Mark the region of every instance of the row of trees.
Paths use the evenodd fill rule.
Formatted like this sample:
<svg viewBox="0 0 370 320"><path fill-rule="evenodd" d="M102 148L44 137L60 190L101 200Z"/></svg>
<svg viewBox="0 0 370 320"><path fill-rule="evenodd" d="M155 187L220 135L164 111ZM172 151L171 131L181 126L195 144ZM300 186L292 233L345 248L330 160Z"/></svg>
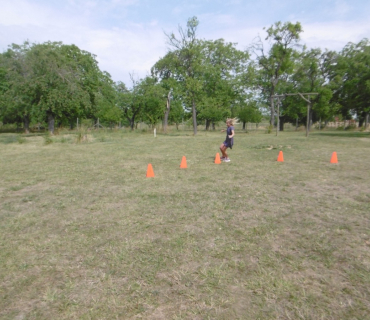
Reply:
<svg viewBox="0 0 370 320"><path fill-rule="evenodd" d="M366 38L357 44L350 43L338 52L316 48L307 50L300 42L301 23L276 23L266 30L266 39L257 38L246 51L236 49L236 44L226 42L222 39L214 40L199 39L197 35L198 19L194 17L188 20L186 28L179 27L178 34L166 34L170 48L167 54L156 62L151 71L151 75L137 80L132 74L130 88L121 82L114 83L108 73L100 70L95 56L72 45L65 45L59 42L36 44L11 45L8 50L0 55L0 120L4 123L22 123L25 131L29 131L30 123L47 123L49 132L53 132L55 125L74 126L76 119L87 118L111 123L124 122L133 129L138 121L144 121L153 126L162 121L165 131L169 122L178 124L185 119L191 118L195 135L199 123L204 123L207 130L226 117L238 117L245 127L246 122L260 122L263 110L268 110L271 126L280 123L282 129L285 122L302 123L316 121L328 121L339 114L346 119L358 118L361 125L368 126L370 107L370 43ZM311 102L312 107L307 115L306 102L297 95L288 95L276 102L276 95L317 92Z"/></svg>
<svg viewBox="0 0 370 320"><path fill-rule="evenodd" d="M260 39L250 46L250 51L255 54L256 74L255 83L259 88L260 96L263 101L270 101L270 123L274 125L274 119L276 112L274 105L275 100L274 96L295 93L319 93L311 100L312 106L307 123L314 121L328 121L338 114L345 119L359 118L360 126L364 124L368 127L370 107L369 99L370 89L370 44L367 38L357 44L349 43L339 52L326 50L322 51L319 47L308 50L300 44L300 35L302 31L300 23L278 23L267 29L267 38L270 44L269 51L265 51L264 44ZM286 122L294 122L294 120L307 121L306 108L306 103L298 94L286 96L281 105L279 116L281 127Z"/></svg>

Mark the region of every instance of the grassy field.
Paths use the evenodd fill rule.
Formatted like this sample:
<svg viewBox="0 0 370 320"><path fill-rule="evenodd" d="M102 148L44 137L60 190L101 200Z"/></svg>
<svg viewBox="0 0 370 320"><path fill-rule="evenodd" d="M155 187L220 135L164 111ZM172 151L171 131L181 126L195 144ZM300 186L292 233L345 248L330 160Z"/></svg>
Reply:
<svg viewBox="0 0 370 320"><path fill-rule="evenodd" d="M85 136L65 132L50 138L42 135L0 134L0 319L292 319L370 319L370 134L363 132L332 131L314 132L307 139L304 132L282 132L277 136L259 131L244 132L237 130L230 163L214 164L214 159L225 133L199 131L195 138L190 131L173 132L167 135L144 133L131 133L123 130L90 132ZM153 165L155 178L145 178L148 163ZM179 169L181 158L186 155L188 169ZM338 156L339 164L329 164L334 150ZM284 162L276 162L280 149L284 155Z"/></svg>

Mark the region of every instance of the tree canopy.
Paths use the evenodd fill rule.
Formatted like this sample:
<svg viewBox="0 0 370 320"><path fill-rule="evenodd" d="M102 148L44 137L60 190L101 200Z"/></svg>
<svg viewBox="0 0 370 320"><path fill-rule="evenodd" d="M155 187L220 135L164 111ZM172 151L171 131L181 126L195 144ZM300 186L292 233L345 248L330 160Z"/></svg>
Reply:
<svg viewBox="0 0 370 320"><path fill-rule="evenodd" d="M54 132L55 125L72 127L77 118L98 120L108 123L124 122L133 130L137 121L143 121L154 128L161 121L165 131L169 121L177 125L190 117L195 135L199 124L204 124L206 131L227 117L238 117L245 127L245 122L260 122L267 105L271 125L275 125L275 118L279 117L280 123L291 122L310 123L314 121L328 121L337 115L347 119L358 118L361 124L368 126L370 109L370 44L368 38L356 43L349 43L339 52L318 48L307 49L301 42L300 35L304 31L300 23L277 22L264 29L267 35L263 38L259 37L245 50L238 49L236 43L230 43L222 39L201 39L198 35L199 20L195 16L187 20L186 28L179 27L176 33L166 33L169 50L164 56L158 59L151 69L151 75L137 80L132 74L130 87L120 81L114 82L108 73L100 70L96 56L73 45L68 45L58 42L11 44L7 50L0 54L0 122L21 124L27 133L30 129L30 124L40 123L45 124L50 132ZM281 102L278 115L275 105L275 95L293 94L312 91L319 94L311 99L312 107L307 116L305 101L298 96L287 96Z"/></svg>
<svg viewBox="0 0 370 320"><path fill-rule="evenodd" d="M23 122L26 132L31 119L41 122L47 121L49 132L54 133L55 118L60 123L68 123L78 117L93 117L100 112L99 108L105 106L114 107L114 93L111 79L109 74L100 71L94 55L80 49L74 45L64 45L60 42L48 42L41 44L30 44L26 42L22 45L12 45L6 52L2 54L1 65L3 72L3 77L8 85L4 93L0 110L3 121L10 122Z"/></svg>

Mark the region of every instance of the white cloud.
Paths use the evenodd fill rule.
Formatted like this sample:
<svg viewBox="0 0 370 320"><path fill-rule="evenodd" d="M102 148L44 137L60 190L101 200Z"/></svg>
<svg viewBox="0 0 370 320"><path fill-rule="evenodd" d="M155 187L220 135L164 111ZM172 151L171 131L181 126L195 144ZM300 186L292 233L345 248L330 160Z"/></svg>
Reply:
<svg viewBox="0 0 370 320"><path fill-rule="evenodd" d="M147 75L150 69L159 58L165 55L166 51L165 37L162 30L158 27L140 25L140 26L130 29L115 28L109 29L92 29L84 27L73 26L62 28L55 27L43 28L38 26L34 26L27 28L27 33L23 27L8 27L4 32L13 35L6 39L5 37L6 45L13 43L22 44L26 39L32 42L61 41L66 44L76 44L81 50L85 50L96 55L101 70L109 72L115 81L122 81L129 85L129 73L134 73L139 77L143 77Z"/></svg>
<svg viewBox="0 0 370 320"><path fill-rule="evenodd" d="M144 77L150 70L152 66L166 51L164 34L157 21L152 21L147 24L139 23L126 23L126 27L103 27L93 22L92 18L89 18L90 10L98 5L97 1L82 2L68 1L76 10L69 9L61 12L52 9L46 6L35 5L23 0L8 1L3 7L5 10L0 11L0 50L4 50L12 43L22 44L26 39L32 42L41 43L47 41L61 41L66 44L76 44L80 49L88 51L96 55L101 69L110 73L115 81L119 80L127 83L129 79L129 72L134 73L140 77ZM114 0L108 5L127 6L137 3L136 0Z"/></svg>
<svg viewBox="0 0 370 320"><path fill-rule="evenodd" d="M97 30L93 32L89 32L88 36L84 43L86 50L96 54L101 68L110 73L115 81L119 80L128 84L129 77L129 73L134 73L139 77L144 77L149 73L150 69L158 59L166 53L164 34L161 29L148 26L141 29L131 30L124 29L104 30Z"/></svg>
<svg viewBox="0 0 370 320"><path fill-rule="evenodd" d="M210 8L198 13L199 3L173 5L171 10L161 16L150 16L147 10L142 16L148 17L148 21L133 20L129 14L130 6L135 8L140 5L139 0L110 0L102 1L96 0L86 1L76 0L60 1L57 7L53 7L53 2L45 2L44 6L41 0L3 0L0 12L0 50L5 50L7 46L12 43L22 44L26 39L32 42L61 41L66 44L76 44L80 49L88 51L96 55L101 69L110 73L115 81L121 80L129 85L129 72L134 73L139 77L144 77L159 58L164 56L167 50L166 39L162 29L169 33L173 30L176 34L179 23L185 29L188 16L184 19L179 13L193 12L200 18L199 37L207 39L216 39L223 38L228 42L239 43L238 48L243 50L247 48L259 34L264 38L265 34L263 27L271 25L273 21L267 24L262 11L260 15L250 15L240 12L217 11L213 6L213 1L208 2ZM302 43L310 47L328 48L332 50L340 50L350 41L357 42L370 34L370 24L369 20L348 22L338 21L354 9L343 0L337 0L332 13L338 17L336 21L315 22L311 20L303 21ZM289 16L295 17L294 10ZM178 21L170 22L170 18ZM326 12L328 17L333 15Z"/></svg>
<svg viewBox="0 0 370 320"><path fill-rule="evenodd" d="M304 31L302 35L302 40L309 48L318 47L322 49L327 49L339 51L349 42L358 42L370 34L370 21L356 22L352 22L334 21L336 22L312 23L306 23L304 26Z"/></svg>
<svg viewBox="0 0 370 320"><path fill-rule="evenodd" d="M327 19L325 22L301 21L304 32L301 34L302 44L306 44L309 48L318 47L324 50L326 48L333 50L340 51L349 41L357 42L370 35L370 20L338 20L331 20ZM243 21L231 15L223 14L205 14L200 18L206 26L201 25L200 30L206 29L204 34L206 38L215 39L222 38L229 42L235 42L239 44L237 48L242 49L247 48L253 42L257 36L261 35L262 41L265 37L266 33L263 29L264 25L255 21L251 24L250 21ZM340 12L344 13L350 9L343 1L343 6ZM297 19L290 19L294 23Z"/></svg>

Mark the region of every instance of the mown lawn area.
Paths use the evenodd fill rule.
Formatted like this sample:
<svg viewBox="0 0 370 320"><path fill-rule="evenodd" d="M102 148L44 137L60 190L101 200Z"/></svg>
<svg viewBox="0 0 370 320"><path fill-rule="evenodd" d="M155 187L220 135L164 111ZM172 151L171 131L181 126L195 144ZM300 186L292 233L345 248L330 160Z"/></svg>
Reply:
<svg viewBox="0 0 370 320"><path fill-rule="evenodd" d="M0 319L303 319L370 319L370 134L365 132L330 131L312 132L307 139L304 131L266 134L263 130L244 132L239 128L236 132L234 148L229 152L231 163L214 164L214 159L225 133L199 131L195 138L190 131L173 131L168 135L109 130L87 132L82 136L75 132L64 132L50 138L40 134L0 133ZM155 178L145 178L149 162L153 166ZM332 152L337 152L339 164L330 164ZM186 156L187 169L179 169L182 156ZM280 149L284 155L284 162L276 162Z"/></svg>

